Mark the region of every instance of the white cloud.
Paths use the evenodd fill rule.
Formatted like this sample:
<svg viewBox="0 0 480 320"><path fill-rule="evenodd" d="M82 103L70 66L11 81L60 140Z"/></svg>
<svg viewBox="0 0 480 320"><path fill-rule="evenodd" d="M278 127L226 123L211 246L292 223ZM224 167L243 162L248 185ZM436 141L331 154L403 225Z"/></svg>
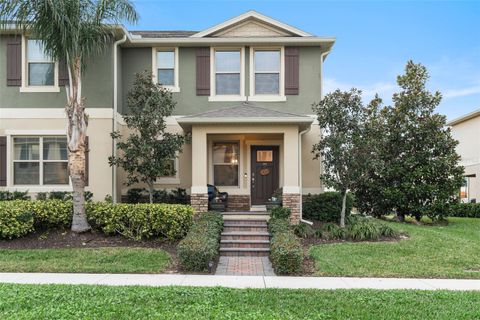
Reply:
<svg viewBox="0 0 480 320"><path fill-rule="evenodd" d="M454 89L449 89L444 91L443 96L445 98L451 98L462 97L471 95L480 94L480 85L476 86L473 86L464 88Z"/></svg>
<svg viewBox="0 0 480 320"><path fill-rule="evenodd" d="M338 89L345 91L349 90L354 87L358 89L362 90L362 95L365 100L370 100L377 94L386 101L390 100L392 95L397 88L397 84L386 82L378 82L371 84L365 85L342 82L332 78L325 78L324 83L324 93L326 94L335 90Z"/></svg>

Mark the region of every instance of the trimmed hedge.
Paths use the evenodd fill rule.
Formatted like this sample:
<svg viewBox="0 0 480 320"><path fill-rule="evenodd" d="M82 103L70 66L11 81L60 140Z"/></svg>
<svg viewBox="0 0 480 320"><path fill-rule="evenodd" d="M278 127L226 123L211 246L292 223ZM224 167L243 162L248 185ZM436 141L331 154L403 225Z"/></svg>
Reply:
<svg viewBox="0 0 480 320"><path fill-rule="evenodd" d="M0 238L6 238L10 239L23 236L34 230L34 217L32 213L29 208L23 205L24 203L29 202L24 200L14 200L10 201L0 201Z"/></svg>
<svg viewBox="0 0 480 320"><path fill-rule="evenodd" d="M207 271L218 255L220 239L223 228L223 218L220 213L209 212L200 215L185 238L179 243L177 250L180 266L187 271Z"/></svg>
<svg viewBox="0 0 480 320"><path fill-rule="evenodd" d="M171 240L182 238L188 231L192 224L194 212L191 206L162 204L115 204L103 202L87 202L86 206L87 216L92 226L108 234L121 234L129 238L136 240L158 237L166 238ZM36 227L44 228L67 227L71 225L73 205L71 200L39 200L35 201L23 200L13 200L11 201L0 201L0 238L10 238L23 236L34 231Z"/></svg>
<svg viewBox="0 0 480 320"><path fill-rule="evenodd" d="M313 195L308 195L305 199L303 206L303 215L306 219L310 219L319 221L324 222L339 222L342 204L342 195L338 192L325 192L325 193ZM346 209L346 216L350 215L353 205L353 196L349 193L347 194Z"/></svg>
<svg viewBox="0 0 480 320"><path fill-rule="evenodd" d="M272 236L270 244L270 256L274 270L279 274L291 274L300 272L302 269L303 259L304 259L302 246L299 240L294 233L287 219L275 218L271 218L268 223L268 228Z"/></svg>
<svg viewBox="0 0 480 320"><path fill-rule="evenodd" d="M456 217L457 217L480 218L480 203L456 203L458 204L454 204L450 205L449 210L449 216Z"/></svg>
<svg viewBox="0 0 480 320"><path fill-rule="evenodd" d="M147 239L157 237L166 238L170 240L179 239L185 236L192 224L194 212L192 207L184 205L162 204L116 204L105 202L97 202L95 203L87 203L87 214L90 224L94 227L100 229L107 234L120 234L128 238L135 240Z"/></svg>

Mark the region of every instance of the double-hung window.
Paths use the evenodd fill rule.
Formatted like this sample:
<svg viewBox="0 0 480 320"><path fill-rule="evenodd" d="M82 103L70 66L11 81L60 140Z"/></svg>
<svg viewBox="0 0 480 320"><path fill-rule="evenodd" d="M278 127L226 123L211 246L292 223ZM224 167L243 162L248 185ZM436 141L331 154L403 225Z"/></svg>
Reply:
<svg viewBox="0 0 480 320"><path fill-rule="evenodd" d="M173 48L169 49L163 48L154 48L153 57L153 72L156 79L156 83L161 85L164 87L169 89L174 92L179 92L178 67L178 48Z"/></svg>
<svg viewBox="0 0 480 320"><path fill-rule="evenodd" d="M214 49L212 53L213 60L212 63L212 79L211 83L213 100L217 99L222 100L236 101L244 99L244 76L243 49L225 49Z"/></svg>
<svg viewBox="0 0 480 320"><path fill-rule="evenodd" d="M214 185L219 186L239 186L239 143L235 142L224 142L220 143L213 143L213 171Z"/></svg>
<svg viewBox="0 0 480 320"><path fill-rule="evenodd" d="M33 39L27 39L26 44L26 66L27 86L32 87L51 87L55 86L55 62L52 58L45 54L43 47L42 41Z"/></svg>
<svg viewBox="0 0 480 320"><path fill-rule="evenodd" d="M267 100L270 98L274 99L284 97L283 78L283 49L251 49L251 84L250 89L253 96L259 99L266 98Z"/></svg>
<svg viewBox="0 0 480 320"><path fill-rule="evenodd" d="M13 175L14 185L68 185L69 181L67 147L67 141L65 136L46 136L44 137L13 137Z"/></svg>

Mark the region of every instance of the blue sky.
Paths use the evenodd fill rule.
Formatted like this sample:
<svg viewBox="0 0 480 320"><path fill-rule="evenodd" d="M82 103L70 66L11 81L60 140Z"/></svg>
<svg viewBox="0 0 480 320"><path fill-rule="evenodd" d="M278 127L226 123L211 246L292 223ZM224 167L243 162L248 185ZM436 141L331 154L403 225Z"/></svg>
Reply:
<svg viewBox="0 0 480 320"><path fill-rule="evenodd" d="M137 25L127 27L134 30L201 30L252 9L301 29L319 36L335 36L337 40L332 52L326 60L324 78L326 90L357 88L363 89L365 101L370 99L376 91L386 103L390 103L390 97L396 89L396 75L402 73L407 60L411 59L426 65L430 72L431 78L428 86L432 90L440 90L444 98L437 111L452 119L480 108L480 1L313 1L259 0L255 1L241 0L192 1L142 0L133 0L141 17Z"/></svg>

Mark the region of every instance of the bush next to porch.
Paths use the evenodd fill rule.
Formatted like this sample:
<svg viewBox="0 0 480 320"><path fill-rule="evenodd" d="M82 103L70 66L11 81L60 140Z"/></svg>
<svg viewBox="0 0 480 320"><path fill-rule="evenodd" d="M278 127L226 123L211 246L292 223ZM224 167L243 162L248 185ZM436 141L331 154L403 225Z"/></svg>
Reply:
<svg viewBox="0 0 480 320"><path fill-rule="evenodd" d="M270 244L270 256L274 270L279 274L291 274L301 272L304 257L303 254L303 250L300 242L294 233L288 221L290 214L289 209L283 208L282 212L272 212L272 216L268 223L268 228L272 236Z"/></svg>
<svg viewBox="0 0 480 320"><path fill-rule="evenodd" d="M177 251L181 267L187 271L207 271L213 262L217 257L219 252L219 246L220 236L223 229L223 219L221 214L210 212L202 214L194 224L185 238L179 243Z"/></svg>
<svg viewBox="0 0 480 320"><path fill-rule="evenodd" d="M184 205L162 204L114 204L106 202L98 202L87 204L87 214L89 221L94 228L100 229L107 234L120 234L130 239L138 240L158 237L165 238L170 240L179 239L185 236L192 224L194 212L192 207Z"/></svg>
<svg viewBox="0 0 480 320"><path fill-rule="evenodd" d="M338 192L325 192L325 193L307 196L303 205L303 215L306 219L310 219L325 222L333 222L338 223L340 220L340 216L342 204L342 195ZM345 214L347 218L350 214L353 206L353 196L348 192L346 203L346 210Z"/></svg>

